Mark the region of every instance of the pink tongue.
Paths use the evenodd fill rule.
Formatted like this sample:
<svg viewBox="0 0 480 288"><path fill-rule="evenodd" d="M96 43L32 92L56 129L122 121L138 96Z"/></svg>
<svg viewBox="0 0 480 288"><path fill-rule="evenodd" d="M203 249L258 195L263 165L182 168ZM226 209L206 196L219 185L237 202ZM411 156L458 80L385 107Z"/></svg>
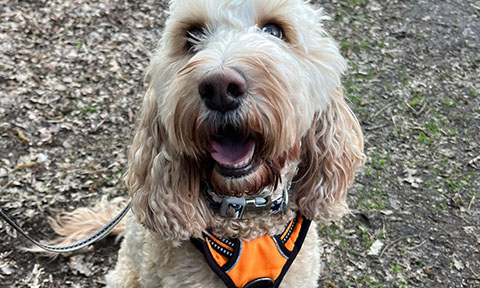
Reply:
<svg viewBox="0 0 480 288"><path fill-rule="evenodd" d="M255 141L252 139L242 143L243 139L236 139L233 137L228 137L218 140L212 140L210 144L212 149L211 154L212 158L217 162L222 165L234 165L240 163L246 159L254 148Z"/></svg>

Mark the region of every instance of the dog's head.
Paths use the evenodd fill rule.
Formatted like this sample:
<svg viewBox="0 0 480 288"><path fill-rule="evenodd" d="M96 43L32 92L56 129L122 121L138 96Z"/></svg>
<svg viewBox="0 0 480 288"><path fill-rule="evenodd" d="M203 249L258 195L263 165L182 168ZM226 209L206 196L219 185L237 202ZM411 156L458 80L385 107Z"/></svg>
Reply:
<svg viewBox="0 0 480 288"><path fill-rule="evenodd" d="M152 61L148 74L150 85L144 98L139 127L130 151L130 167L126 178L133 200L133 210L140 222L150 229L176 239L187 239L193 235L198 235L208 226L211 213L203 198L202 183L209 185L217 194L240 196L245 194L254 195L266 187L292 181L294 201L291 207L311 219L328 218L339 215L343 212L347 186L352 182L355 168L364 160L362 135L356 119L344 101L340 80L346 65L336 45L323 29L322 21L326 19L321 10L315 10L302 0L246 0L232 1L210 0L175 0L170 3L170 13L159 48Z"/></svg>

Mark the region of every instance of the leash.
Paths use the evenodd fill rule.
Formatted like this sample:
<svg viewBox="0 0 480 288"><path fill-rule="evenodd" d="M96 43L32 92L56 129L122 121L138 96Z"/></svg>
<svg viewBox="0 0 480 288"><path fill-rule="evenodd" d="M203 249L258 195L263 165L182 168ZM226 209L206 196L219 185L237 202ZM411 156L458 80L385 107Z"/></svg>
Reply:
<svg viewBox="0 0 480 288"><path fill-rule="evenodd" d="M130 201L120 212L116 217L115 217L108 223L92 234L84 238L69 245L61 246L55 246L45 245L37 241L32 238L10 218L5 214L1 208L0 210L0 217L13 227L16 231L22 235L36 246L40 248L49 252L58 253L68 253L80 250L102 239L109 234L110 231L120 222L130 209L131 203Z"/></svg>

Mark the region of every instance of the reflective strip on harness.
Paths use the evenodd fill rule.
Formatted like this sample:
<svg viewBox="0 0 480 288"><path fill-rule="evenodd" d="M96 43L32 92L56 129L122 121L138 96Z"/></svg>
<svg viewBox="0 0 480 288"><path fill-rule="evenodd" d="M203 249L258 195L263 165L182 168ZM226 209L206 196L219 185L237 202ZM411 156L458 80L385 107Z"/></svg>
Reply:
<svg viewBox="0 0 480 288"><path fill-rule="evenodd" d="M297 217L291 220L281 234L273 236L266 235L249 241L240 241L236 239L221 238L217 238L211 235L204 235L203 239L195 238L191 239L192 243L202 252L211 268L225 283L230 288L265 287L278 287L285 274L297 255L303 243L309 228L310 221L298 214Z"/></svg>

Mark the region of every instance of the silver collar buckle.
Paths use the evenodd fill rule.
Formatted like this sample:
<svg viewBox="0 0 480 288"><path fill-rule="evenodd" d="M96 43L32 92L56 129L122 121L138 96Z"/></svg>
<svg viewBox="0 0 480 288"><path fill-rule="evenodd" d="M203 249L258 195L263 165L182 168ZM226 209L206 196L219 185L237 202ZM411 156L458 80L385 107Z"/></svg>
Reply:
<svg viewBox="0 0 480 288"><path fill-rule="evenodd" d="M240 198L227 196L223 198L219 212L221 216L232 219L242 219L244 213L247 207L251 207L256 210L264 208L268 208L268 204L269 204L267 199L260 197L258 197L251 199Z"/></svg>

